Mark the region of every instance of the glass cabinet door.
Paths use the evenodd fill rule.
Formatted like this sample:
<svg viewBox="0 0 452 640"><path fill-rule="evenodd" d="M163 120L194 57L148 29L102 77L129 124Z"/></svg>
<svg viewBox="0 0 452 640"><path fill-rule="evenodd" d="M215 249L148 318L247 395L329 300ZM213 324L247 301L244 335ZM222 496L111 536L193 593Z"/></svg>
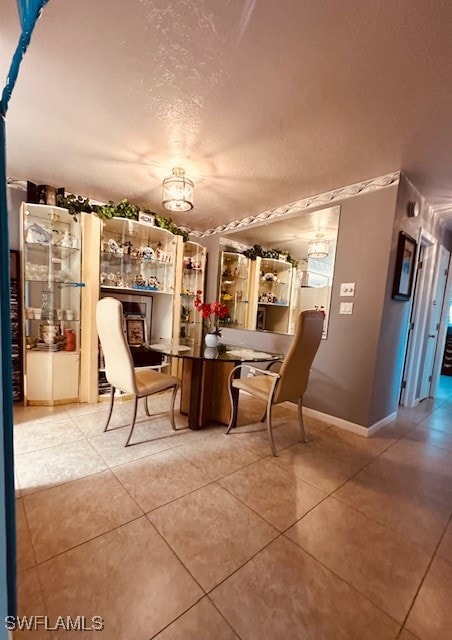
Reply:
<svg viewBox="0 0 452 640"><path fill-rule="evenodd" d="M64 209L57 207L23 203L21 207L21 221L22 225L21 244L23 291L23 341L25 348L24 366L25 382L25 403L51 405L79 401L80 332L81 274L81 235L80 224Z"/></svg>
<svg viewBox="0 0 452 640"><path fill-rule="evenodd" d="M102 238L100 276L102 289L140 291L174 295L175 279L176 243L173 234L163 229L151 226L135 221L122 218L114 218L104 222Z"/></svg>
<svg viewBox="0 0 452 640"><path fill-rule="evenodd" d="M293 286L293 266L285 260L258 257L255 262L253 284L253 296L252 307L254 316L253 325L248 328L277 332L287 333L290 326L290 310Z"/></svg>
<svg viewBox="0 0 452 640"><path fill-rule="evenodd" d="M80 224L73 219L65 209L43 205L28 204L23 206L23 232L22 255L23 262L25 342L28 349L48 352L65 351L78 352L80 333L80 259Z"/></svg>
<svg viewBox="0 0 452 640"><path fill-rule="evenodd" d="M194 308L194 302L197 296L204 302L204 291L206 256L206 248L195 242L187 241L184 245L184 249L182 269L181 302L180 338L190 338L198 342L201 338L202 332L202 315Z"/></svg>
<svg viewBox="0 0 452 640"><path fill-rule="evenodd" d="M249 290L250 286L249 273L249 259L241 254L227 251L221 253L220 272L220 301L228 307L229 315L223 320L222 325L234 328L244 329L248 327L249 319Z"/></svg>

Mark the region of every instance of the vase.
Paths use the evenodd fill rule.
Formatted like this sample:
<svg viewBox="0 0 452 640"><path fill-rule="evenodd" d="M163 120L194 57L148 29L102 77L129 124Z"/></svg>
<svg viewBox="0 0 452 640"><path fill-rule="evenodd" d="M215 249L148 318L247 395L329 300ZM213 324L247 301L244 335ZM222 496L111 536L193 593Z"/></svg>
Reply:
<svg viewBox="0 0 452 640"><path fill-rule="evenodd" d="M205 359L216 359L218 356L218 350L217 348L209 347L206 346L204 350L203 355Z"/></svg>
<svg viewBox="0 0 452 640"><path fill-rule="evenodd" d="M215 348L218 346L219 338L216 334L211 333L207 333L204 339L206 347L211 348Z"/></svg>
<svg viewBox="0 0 452 640"><path fill-rule="evenodd" d="M65 329L64 333L65 337L65 350L68 351L75 351L76 349L76 336L73 329L67 328L69 329Z"/></svg>

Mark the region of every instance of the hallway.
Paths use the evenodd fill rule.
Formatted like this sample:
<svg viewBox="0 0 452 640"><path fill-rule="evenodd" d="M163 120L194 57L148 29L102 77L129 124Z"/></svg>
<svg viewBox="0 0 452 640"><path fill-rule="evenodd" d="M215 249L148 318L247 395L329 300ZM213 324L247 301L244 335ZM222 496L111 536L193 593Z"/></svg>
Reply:
<svg viewBox="0 0 452 640"><path fill-rule="evenodd" d="M452 377L442 377L439 398L425 401L415 409L401 409L398 420L368 440L313 419L305 419L311 436L308 444L299 444L295 407L286 404L275 409L275 439L280 456L273 458L259 418L262 408L247 397L241 405L240 428L227 437L219 426L196 432L185 430L172 434L166 415L149 420L141 413L135 439L152 441L124 449L127 427L102 434L105 405L75 405L53 408L17 408L15 414L19 591L20 615L47 615L51 624L58 616L102 616L106 630L93 635L113 640L313 640L451 640L452 632ZM14 638L72 638L85 633L42 630L15 632ZM126 425L130 402L115 408L114 426ZM158 410L166 409L168 396L160 397Z"/></svg>

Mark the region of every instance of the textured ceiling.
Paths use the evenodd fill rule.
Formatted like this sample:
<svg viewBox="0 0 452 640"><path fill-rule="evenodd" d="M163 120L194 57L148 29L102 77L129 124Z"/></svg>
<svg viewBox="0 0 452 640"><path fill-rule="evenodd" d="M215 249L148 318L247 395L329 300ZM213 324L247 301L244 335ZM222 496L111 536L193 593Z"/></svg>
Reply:
<svg viewBox="0 0 452 640"><path fill-rule="evenodd" d="M50 0L37 25L7 114L8 176L54 185L99 200L126 198L161 212L161 182L174 166L183 166L195 183L195 209L191 212L172 216L180 224L203 229L263 211L304 197L402 169L430 203L448 217L452 209L452 37L452 2L446 0L130 0ZM3 79L19 34L15 0L2 0L0 31L0 60Z"/></svg>

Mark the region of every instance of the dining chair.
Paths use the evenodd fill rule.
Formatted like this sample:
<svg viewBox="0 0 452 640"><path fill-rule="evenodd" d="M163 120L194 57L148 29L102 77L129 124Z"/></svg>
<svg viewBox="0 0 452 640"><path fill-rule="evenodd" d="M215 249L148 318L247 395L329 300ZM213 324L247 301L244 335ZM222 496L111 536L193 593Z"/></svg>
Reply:
<svg viewBox="0 0 452 640"><path fill-rule="evenodd" d="M244 391L253 396L266 402L266 409L262 422L266 420L268 434L273 455L277 455L272 432L271 412L274 405L287 401L298 405L298 421L302 439L307 443L307 436L303 421L302 408L302 402L308 383L311 366L321 341L324 321L324 313L315 310L301 311L298 317L294 337L288 352L283 361L279 361L280 368L278 372L270 371L272 362L266 370L258 369L250 364L241 364L233 368L228 379L228 387L231 404L231 417L226 433L228 434L236 422L238 410L239 392ZM244 367L248 369L248 377L237 377Z"/></svg>
<svg viewBox="0 0 452 640"><path fill-rule="evenodd" d="M97 330L104 356L106 378L111 387L109 410L104 430L107 431L112 415L115 397L115 390L134 395L133 413L130 431L125 446L129 446L136 422L138 399L144 397L146 414L150 416L147 400L150 395L169 389L173 389L170 408L170 418L172 429L176 430L174 415L174 408L177 391L180 385L180 378L147 368L135 368L129 346L126 340L123 329L123 314L121 302L113 297L107 297L98 301L96 311L96 318Z"/></svg>

